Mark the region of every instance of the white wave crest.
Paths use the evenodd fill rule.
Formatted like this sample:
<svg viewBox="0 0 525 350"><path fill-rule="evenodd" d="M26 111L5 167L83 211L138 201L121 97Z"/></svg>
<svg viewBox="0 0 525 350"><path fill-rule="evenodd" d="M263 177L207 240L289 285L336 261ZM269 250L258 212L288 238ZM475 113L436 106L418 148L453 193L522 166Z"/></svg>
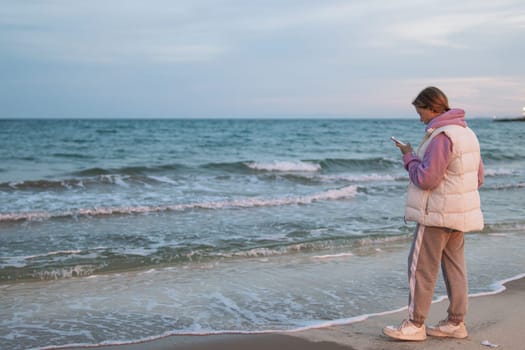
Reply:
<svg viewBox="0 0 525 350"><path fill-rule="evenodd" d="M500 184L489 186L487 186L487 189L500 190L506 190L516 188L524 188L525 186L525 182L521 182L523 183L516 183L504 184Z"/></svg>
<svg viewBox="0 0 525 350"><path fill-rule="evenodd" d="M335 181L361 182L372 182L391 181L404 180L409 178L401 175L397 176L393 175L369 174L364 175L323 175L319 176L320 180L328 182Z"/></svg>
<svg viewBox="0 0 525 350"><path fill-rule="evenodd" d="M151 175L147 177L151 179L152 179L158 182L166 183L174 185L178 185L178 182L169 178L165 176L153 176Z"/></svg>
<svg viewBox="0 0 525 350"><path fill-rule="evenodd" d="M340 200L354 197L357 192L357 186L348 186L338 189L329 190L311 195L295 197L288 197L271 199L251 198L245 198L226 201L217 201L159 206L143 206L107 207L87 208L58 212L27 212L0 214L0 222L17 221L25 220L34 221L44 220L53 218L64 217L95 216L101 216L148 213L154 212L173 211L182 211L194 209L215 209L238 208L266 207L292 205L306 205L318 201Z"/></svg>
<svg viewBox="0 0 525 350"><path fill-rule="evenodd" d="M129 179L128 178L127 176L123 177L119 175L100 175L100 179L104 182L109 182L107 183L115 184L122 187L129 188L129 184L124 181L125 179Z"/></svg>
<svg viewBox="0 0 525 350"><path fill-rule="evenodd" d="M318 255L311 257L314 259L320 259L322 260L329 259L344 258L353 256L353 254L351 253L339 253L337 254Z"/></svg>
<svg viewBox="0 0 525 350"><path fill-rule="evenodd" d="M515 175L519 173L514 169L509 169L501 168L495 169L485 168L484 171L484 175L488 177L493 177L503 175Z"/></svg>
<svg viewBox="0 0 525 350"><path fill-rule="evenodd" d="M82 250L58 250L60 251L55 251L49 252L42 254L32 255L24 257L24 259L33 259L41 257L46 257L58 255L73 255L82 253Z"/></svg>
<svg viewBox="0 0 525 350"><path fill-rule="evenodd" d="M92 275L96 269L96 266L92 265L77 265L77 266L58 268L57 269L40 271L33 273L33 277L37 279L44 280L67 278L78 277L83 277Z"/></svg>
<svg viewBox="0 0 525 350"><path fill-rule="evenodd" d="M245 163L248 167L255 170L275 172L318 172L321 168L320 164L311 163L296 161L275 161L266 163L264 162L259 162Z"/></svg>

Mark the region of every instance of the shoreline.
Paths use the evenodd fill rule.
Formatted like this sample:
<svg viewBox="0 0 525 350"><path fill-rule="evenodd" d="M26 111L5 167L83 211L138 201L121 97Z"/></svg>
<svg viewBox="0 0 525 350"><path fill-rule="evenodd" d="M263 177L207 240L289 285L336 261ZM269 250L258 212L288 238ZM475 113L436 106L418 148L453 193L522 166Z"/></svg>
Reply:
<svg viewBox="0 0 525 350"><path fill-rule="evenodd" d="M391 340L381 334L382 327L391 324L399 324L406 316L406 307L396 310L350 318L346 321L327 322L327 325L280 332L222 333L195 335L170 335L148 340L125 344L48 347L43 349L61 349L76 350L85 349L118 350L178 350L245 349L260 350L278 347L290 349L360 350L375 349L389 349L396 350L421 348L421 342L407 342ZM497 282L495 291L469 295L469 310L466 321L470 337L463 339L442 339L430 337L424 343L424 349L435 350L442 349L445 345L449 350L460 349L464 350L490 348L481 344L485 341L506 349L515 349L525 343L525 335L520 326L525 310L525 305L522 301L525 297L525 274L519 274L514 277ZM446 316L447 298L442 297L433 302L427 324L433 324Z"/></svg>

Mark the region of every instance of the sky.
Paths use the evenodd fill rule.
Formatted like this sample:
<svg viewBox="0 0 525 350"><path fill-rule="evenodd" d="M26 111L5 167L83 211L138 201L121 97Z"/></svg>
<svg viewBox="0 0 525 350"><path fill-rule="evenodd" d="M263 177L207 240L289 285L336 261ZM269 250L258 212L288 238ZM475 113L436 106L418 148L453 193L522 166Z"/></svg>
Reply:
<svg viewBox="0 0 525 350"><path fill-rule="evenodd" d="M300 118L304 117L393 118L416 117L410 101L426 86L438 86L448 95L451 106L465 109L468 117L521 116L525 101L525 2L521 0L395 0L139 0L0 0L0 118Z"/></svg>

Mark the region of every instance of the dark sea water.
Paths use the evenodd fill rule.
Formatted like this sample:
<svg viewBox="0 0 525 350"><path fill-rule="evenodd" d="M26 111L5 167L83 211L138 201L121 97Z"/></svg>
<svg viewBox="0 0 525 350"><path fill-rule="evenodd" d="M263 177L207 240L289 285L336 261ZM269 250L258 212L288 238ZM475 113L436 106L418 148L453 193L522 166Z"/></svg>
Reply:
<svg viewBox="0 0 525 350"><path fill-rule="evenodd" d="M415 119L403 120L0 120L0 349L22 349L75 344L114 344L149 339L168 334L202 334L227 331L255 332L320 326L405 306L407 296L406 261L413 225L403 223L404 198L408 179L398 150L388 138L393 135L417 146L425 128ZM477 119L467 121L480 139L486 174L481 193L487 227L480 233L468 234L466 247L471 293L492 291L495 282L525 273L525 157L524 123L499 123ZM441 283L435 296L445 294Z"/></svg>

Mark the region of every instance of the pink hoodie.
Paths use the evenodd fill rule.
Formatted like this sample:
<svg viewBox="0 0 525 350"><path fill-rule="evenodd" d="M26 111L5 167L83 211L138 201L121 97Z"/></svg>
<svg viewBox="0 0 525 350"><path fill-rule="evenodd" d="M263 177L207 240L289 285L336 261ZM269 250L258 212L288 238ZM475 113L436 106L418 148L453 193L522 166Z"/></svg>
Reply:
<svg viewBox="0 0 525 350"><path fill-rule="evenodd" d="M404 164L409 173L409 178L415 185L424 190L431 190L438 186L444 177L449 163L452 152L452 142L446 134L442 133L432 139L421 162L414 153L408 153L403 156ZM465 112L461 109L452 109L431 120L427 125L425 131L431 128L437 129L446 125L457 125L467 127L465 119ZM480 164L478 172L478 188L484 183L484 172L483 163L480 159Z"/></svg>

